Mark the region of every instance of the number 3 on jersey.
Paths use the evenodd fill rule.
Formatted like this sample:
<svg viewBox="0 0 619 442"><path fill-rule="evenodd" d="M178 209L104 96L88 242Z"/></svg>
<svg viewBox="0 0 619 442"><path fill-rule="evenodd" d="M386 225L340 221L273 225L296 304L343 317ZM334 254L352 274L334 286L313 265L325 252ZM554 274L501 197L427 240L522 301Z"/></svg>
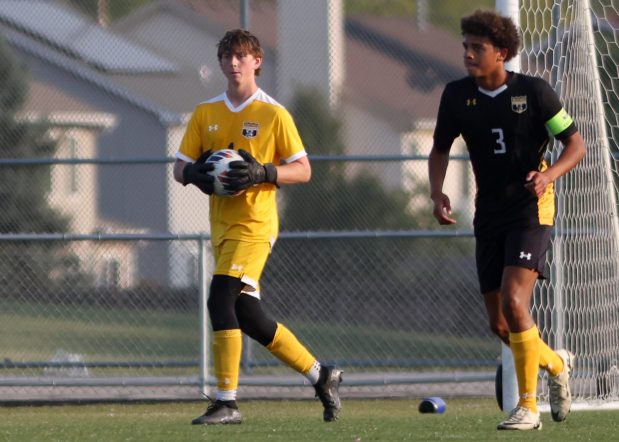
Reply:
<svg viewBox="0 0 619 442"><path fill-rule="evenodd" d="M506 152L506 146L504 141L504 137L503 130L500 128L494 128L490 130L492 131L491 132L496 135L496 142L498 146L492 151L496 154L505 154Z"/></svg>

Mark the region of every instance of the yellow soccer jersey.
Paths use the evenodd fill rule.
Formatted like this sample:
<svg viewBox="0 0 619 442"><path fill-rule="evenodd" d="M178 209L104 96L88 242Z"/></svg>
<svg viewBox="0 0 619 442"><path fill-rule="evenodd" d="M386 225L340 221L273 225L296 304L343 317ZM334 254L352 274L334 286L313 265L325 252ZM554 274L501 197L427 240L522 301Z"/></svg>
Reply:
<svg viewBox="0 0 619 442"><path fill-rule="evenodd" d="M235 150L244 149L252 154L258 162L279 164L281 161L290 162L307 155L297 129L291 116L287 110L262 90L258 91L244 103L235 108L228 99L225 93L198 105L193 112L176 157L184 161L193 162L203 153L210 149L214 151L232 146ZM279 227L276 200L276 187L270 183L247 189L243 194L230 198L219 197L214 195L210 197L210 217L212 243L216 246L226 239L233 239L252 242L275 241Z"/></svg>

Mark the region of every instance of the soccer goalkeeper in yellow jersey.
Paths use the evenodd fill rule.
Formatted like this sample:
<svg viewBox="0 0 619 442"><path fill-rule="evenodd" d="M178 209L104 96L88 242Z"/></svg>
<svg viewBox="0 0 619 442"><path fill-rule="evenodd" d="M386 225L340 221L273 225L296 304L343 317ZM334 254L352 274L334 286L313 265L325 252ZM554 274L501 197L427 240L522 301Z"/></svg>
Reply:
<svg viewBox="0 0 619 442"><path fill-rule="evenodd" d="M536 325L530 313L530 303L536 279L546 277L545 258L550 241L554 214L554 181L572 169L585 155L584 142L572 119L549 84L542 79L507 71L504 63L517 55L520 41L518 30L511 20L492 11L478 11L460 21L463 38L463 61L469 76L446 85L440 104L429 163L431 195L434 205L434 215L440 224L453 224L450 200L442 189L446 173L451 145L458 136L462 136L468 149L477 185L474 223L477 273L491 328L510 347L513 354L520 398L516 408L497 427L501 430L529 430L542 428L536 400L538 371L540 366L548 372L551 411L554 421L563 421L570 410L571 400L569 376L574 356L566 349L554 351L541 339ZM544 159L550 139L550 134L561 141L564 147L560 155L551 166Z"/></svg>
<svg viewBox="0 0 619 442"><path fill-rule="evenodd" d="M203 415L193 420L192 424L239 424L243 420L236 403L243 332L260 343L279 359L308 379L323 405L324 421L335 421L341 408L338 390L342 374L341 369L323 365L301 344L290 330L266 316L260 304L260 277L278 234L278 217L276 203L277 186L310 181L311 172L310 163L294 122L287 110L258 87L256 80L263 62L263 50L258 39L248 31L239 29L227 32L218 44L217 54L221 69L228 82L227 90L220 95L199 104L193 112L179 149L173 171L175 179L184 185L193 184L210 196L210 223L215 265L208 298L208 309L213 331L213 356L217 388L216 396ZM246 190L239 195L231 198L213 195L213 178L208 174L213 165L204 163L212 152L224 148L236 148L245 161L232 162L225 187L229 190Z"/></svg>

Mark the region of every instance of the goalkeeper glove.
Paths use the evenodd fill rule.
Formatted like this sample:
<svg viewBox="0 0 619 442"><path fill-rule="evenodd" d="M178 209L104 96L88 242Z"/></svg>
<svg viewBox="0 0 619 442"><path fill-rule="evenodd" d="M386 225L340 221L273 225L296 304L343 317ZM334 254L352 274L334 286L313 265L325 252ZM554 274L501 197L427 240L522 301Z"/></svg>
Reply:
<svg viewBox="0 0 619 442"><path fill-rule="evenodd" d="M226 189L235 191L238 190L246 189L252 186L264 183L270 183L277 186L277 170L274 164L271 163L261 164L248 152L240 148L238 153L243 157L244 161L234 161L229 164L229 170L227 175L228 181L225 186Z"/></svg>
<svg viewBox="0 0 619 442"><path fill-rule="evenodd" d="M193 163L187 163L183 170L183 185L192 184L199 188L204 193L210 195L214 192L214 177L207 172L214 170L214 164L210 163L206 163L206 161L213 151L209 150L204 153Z"/></svg>

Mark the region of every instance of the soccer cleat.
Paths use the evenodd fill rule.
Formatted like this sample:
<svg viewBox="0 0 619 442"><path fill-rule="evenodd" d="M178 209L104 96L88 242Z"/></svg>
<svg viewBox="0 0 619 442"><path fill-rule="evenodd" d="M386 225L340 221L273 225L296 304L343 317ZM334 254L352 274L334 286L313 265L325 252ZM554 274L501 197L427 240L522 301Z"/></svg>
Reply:
<svg viewBox="0 0 619 442"><path fill-rule="evenodd" d="M316 396L320 399L324 407L323 416L325 422L331 422L337 420L341 408L341 404L339 396L339 386L342 381L342 375L343 371L335 367L327 366L322 366L320 372L318 381L314 386L316 392Z"/></svg>
<svg viewBox="0 0 619 442"><path fill-rule="evenodd" d="M203 425L226 424L241 424L242 420L241 414L234 401L222 401L218 400L211 403L204 414L192 420L192 425Z"/></svg>
<svg viewBox="0 0 619 442"><path fill-rule="evenodd" d="M542 430L542 425L539 413L533 413L527 408L519 406L511 411L507 419L500 423L497 427L498 430Z"/></svg>
<svg viewBox="0 0 619 442"><path fill-rule="evenodd" d="M575 357L572 353L564 349L560 349L555 352L560 356L564 363L563 371L557 375L548 377L549 397L552 419L557 422L565 421L570 411L572 400L569 382L571 372Z"/></svg>

